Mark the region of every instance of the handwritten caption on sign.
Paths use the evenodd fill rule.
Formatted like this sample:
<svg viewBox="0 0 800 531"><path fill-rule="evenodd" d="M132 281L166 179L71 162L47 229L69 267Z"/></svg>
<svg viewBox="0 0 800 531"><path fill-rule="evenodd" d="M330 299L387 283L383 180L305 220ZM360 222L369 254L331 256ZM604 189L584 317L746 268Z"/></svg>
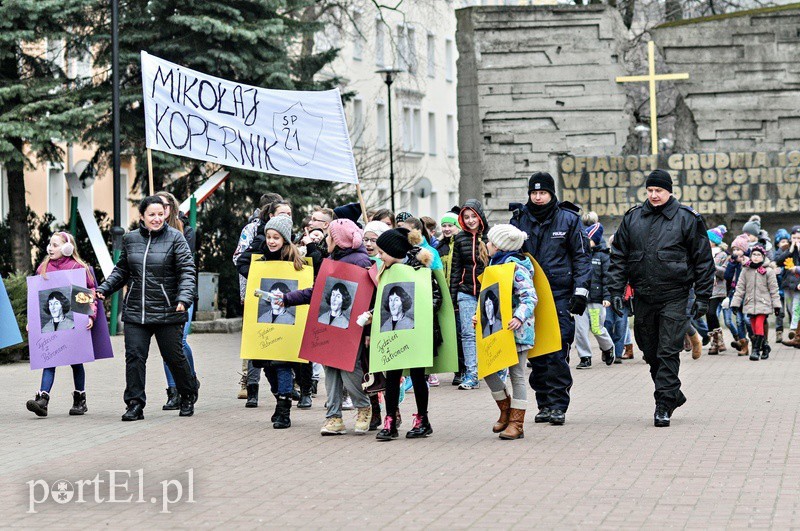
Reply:
<svg viewBox="0 0 800 531"><path fill-rule="evenodd" d="M147 148L228 166L275 174L356 184L358 179L339 89L320 91L292 91L264 89L209 76L141 52Z"/></svg>
<svg viewBox="0 0 800 531"><path fill-rule="evenodd" d="M641 203L646 199L645 180L650 171L659 167L669 172L674 180L673 193L683 203L690 205L702 214L755 213L780 213L797 212L800 207L800 151L785 152L677 153L667 157L654 155L589 157L566 156L558 159L562 199L581 205L586 210L594 210L601 216L620 216L633 206Z"/></svg>

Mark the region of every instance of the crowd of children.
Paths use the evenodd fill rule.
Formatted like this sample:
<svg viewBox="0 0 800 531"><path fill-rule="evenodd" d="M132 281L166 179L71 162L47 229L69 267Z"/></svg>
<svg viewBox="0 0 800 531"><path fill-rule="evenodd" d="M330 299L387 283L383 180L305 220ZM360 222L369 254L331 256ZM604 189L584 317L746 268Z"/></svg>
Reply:
<svg viewBox="0 0 800 531"><path fill-rule="evenodd" d="M286 261L298 270L311 266L316 275L324 258L376 270L378 277L397 264L443 271L446 286L431 275L434 322L432 340L434 356L442 342L441 326L436 316L444 297L451 297L455 311L459 367L451 382L461 390L480 389L477 366L476 317L483 272L488 266L513 263L512 320L499 325L513 331L519 360L508 369L483 378L501 413L492 430L503 439L523 439L527 396L526 370L528 352L535 343L534 313L538 299L534 283L534 264L523 248L529 235L512 225L500 224L490 228L480 202L471 199L435 219L382 210L367 213L368 221L360 226L361 211L356 204L333 209L317 208L300 223L300 233L295 235L292 204L277 194L266 193L243 229L232 260L241 276L240 295L242 300L254 253L263 261ZM721 322L730 330L737 353L754 361L770 357L767 317L776 314L776 340L800 349L800 226L777 231L773 242L760 225L760 218L754 215L728 247L723 241L728 229L723 225L708 230L715 269L714 290L705 319L694 319L687 335L687 348L696 359L706 343L710 355L726 351ZM376 440L386 441L398 438L401 423L400 404L412 389L417 408L407 438L424 438L434 434L428 411L431 387L439 385L438 376L426 374L426 368L411 368L406 378L400 369L372 375L369 368L371 310L357 318L363 330L359 354L352 371L312 364L256 360L244 361L240 397L246 399L245 408L258 407L260 372L265 374L276 404L271 420L275 429L290 428L293 401L302 409L310 408L323 370L327 392L325 420L320 431L325 436L346 434L342 411L356 409L355 434L377 431ZM627 290L623 315L608 310L611 299L607 284L610 257L603 226L594 212L583 215L583 227L591 249L591 280L586 311L575 317L576 369L592 368L592 336L598 344L603 363L610 366L634 357L628 320L634 291ZM51 237L44 262L37 269L38 275L68 269L85 269L89 288L96 286L88 265L79 258L72 235L60 231ZM270 292L276 322L284 308L311 303L312 288ZM177 215L177 202L170 194L162 193L166 224L183 234L193 253L195 245L190 226ZM49 397L56 369L44 369L39 391L26 407L38 416L47 416ZM70 415L83 415L87 410L84 365L72 365L75 391ZM164 364L168 384L166 410L179 408L180 399L170 369ZM53 299L44 310L57 328L64 317L63 301ZM186 342L187 325L183 339L184 352L198 386L191 349ZM783 337L783 320L788 319L789 332ZM406 293L394 295L405 305ZM88 327L92 326L96 314L90 316Z"/></svg>

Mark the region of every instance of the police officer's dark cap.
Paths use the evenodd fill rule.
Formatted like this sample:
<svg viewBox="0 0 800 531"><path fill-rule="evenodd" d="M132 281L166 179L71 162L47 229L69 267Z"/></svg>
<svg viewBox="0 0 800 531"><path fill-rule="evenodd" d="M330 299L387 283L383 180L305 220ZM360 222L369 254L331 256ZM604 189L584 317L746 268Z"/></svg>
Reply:
<svg viewBox="0 0 800 531"><path fill-rule="evenodd" d="M673 191L672 187L673 183L670 174L665 171L660 169L656 169L649 174L646 180L646 187L658 187L671 192Z"/></svg>
<svg viewBox="0 0 800 531"><path fill-rule="evenodd" d="M548 172L537 172L532 175L529 180L529 185L528 189L529 195L535 191L544 191L548 192L552 195L555 195L555 186L553 177Z"/></svg>

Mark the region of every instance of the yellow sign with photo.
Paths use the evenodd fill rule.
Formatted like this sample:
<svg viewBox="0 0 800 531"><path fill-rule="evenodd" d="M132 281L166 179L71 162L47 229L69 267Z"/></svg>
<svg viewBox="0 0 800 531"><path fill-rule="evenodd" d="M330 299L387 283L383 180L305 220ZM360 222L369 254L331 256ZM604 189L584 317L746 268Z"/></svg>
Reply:
<svg viewBox="0 0 800 531"><path fill-rule="evenodd" d="M309 288L313 286L313 268L308 266L299 271L295 269L293 263L280 261L263 261L257 254L252 259L246 287L240 358L247 359L296 362L307 363L299 355L308 312L308 305L287 308L283 305L281 295L294 290Z"/></svg>
<svg viewBox="0 0 800 531"><path fill-rule="evenodd" d="M518 362L514 332L508 329L508 324L513 317L512 296L515 262L487 267L480 279L481 285L476 316L477 369L479 379L519 363Z"/></svg>
<svg viewBox="0 0 800 531"><path fill-rule="evenodd" d="M561 334L557 311L549 282L540 265L530 255L526 254L533 264L534 270L533 281L538 300L534 313L535 319L535 338L534 347L528 351L528 358L554 353L562 349Z"/></svg>

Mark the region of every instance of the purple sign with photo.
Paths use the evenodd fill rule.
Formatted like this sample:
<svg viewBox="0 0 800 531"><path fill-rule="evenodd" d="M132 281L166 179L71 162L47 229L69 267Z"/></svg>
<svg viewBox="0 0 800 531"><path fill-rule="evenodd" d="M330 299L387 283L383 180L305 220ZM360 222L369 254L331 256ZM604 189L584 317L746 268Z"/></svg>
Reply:
<svg viewBox="0 0 800 531"><path fill-rule="evenodd" d="M90 317L73 311L70 305L72 284L86 288L86 272L82 269L50 272L45 280L41 275L27 277L28 291L28 321L30 364L32 370L89 362L95 359L92 347L92 332L86 328Z"/></svg>
<svg viewBox="0 0 800 531"><path fill-rule="evenodd" d="M93 350L95 360L113 358L113 352L110 337L109 326L103 305L103 301L97 299L97 316L91 332Z"/></svg>

